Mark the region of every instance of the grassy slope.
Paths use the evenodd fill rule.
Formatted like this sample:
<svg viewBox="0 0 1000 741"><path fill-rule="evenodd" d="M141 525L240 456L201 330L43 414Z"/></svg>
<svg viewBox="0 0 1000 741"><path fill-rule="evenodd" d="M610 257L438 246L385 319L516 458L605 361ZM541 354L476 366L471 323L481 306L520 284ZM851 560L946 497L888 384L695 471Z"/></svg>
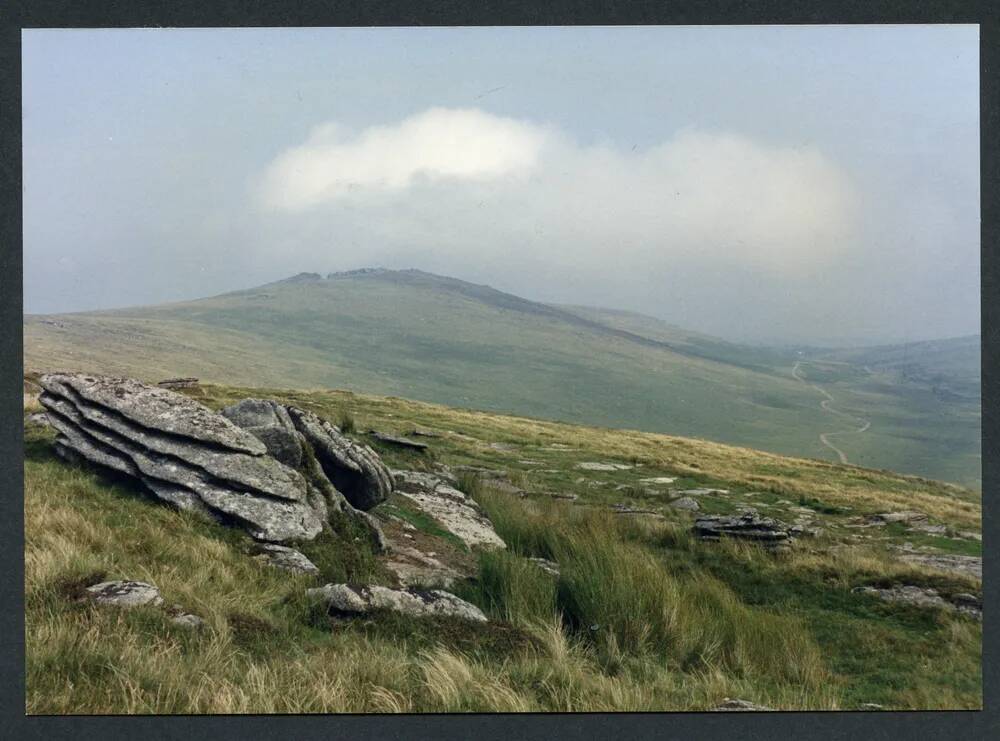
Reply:
<svg viewBox="0 0 1000 741"><path fill-rule="evenodd" d="M153 381L171 375L193 375L210 381L257 385L341 388L584 423L643 429L746 445L787 454L830 459L833 453L819 443L819 435L843 424L818 408L818 394L789 375L794 359L788 353L739 346L684 332L656 320L622 312L550 307L463 282L413 271L368 275L346 275L333 280L284 282L199 301L109 312L25 318L25 360L27 369L67 368L132 375ZM889 421L856 440L866 463L978 486L978 420L929 403L915 385L895 394L888 379L877 400ZM943 440L926 434L926 420L939 419L941 410L954 430Z"/></svg>
<svg viewBox="0 0 1000 741"><path fill-rule="evenodd" d="M350 413L359 430L410 431L415 425L440 431L429 458L383 448L391 465L426 466L430 460L505 468L532 493L523 500L475 487L470 490L487 509L511 550L481 557L479 577L455 590L481 605L495 620L487 629L440 621L425 623L387 618L331 624L300 598L311 579L274 572L249 558L247 537L147 502L134 487L62 463L50 453L51 432L28 424L25 469L28 712L246 712L703 709L733 695L783 708L853 708L867 701L895 708L981 708L980 626L963 617L887 604L850 591L852 586L896 582L932 585L946 593L982 590L978 581L900 564L887 547L914 538L909 532L850 529L851 517L895 507L919 508L954 529L979 531L981 511L978 493L929 481L660 435L574 426L343 392L313 392L207 386L188 392L215 409L245 396L266 396L307 407L335 421ZM664 509L661 494L634 486L641 477L677 475L676 486L711 485L729 487L731 494L701 498L706 511L732 511L747 502L786 521L803 502L818 511L827 536L800 544L789 557L775 557L751 548L698 545L687 536L688 515ZM105 611L67 600L75 582L101 574L150 580L173 602L206 618L207 628L194 634L172 626L159 610ZM313 544L310 555L322 562L328 578L370 581L382 578L364 544L344 536ZM607 514L610 501L662 509L667 520L651 523ZM945 552L977 552L978 542L928 536L921 541ZM525 561L527 556L555 557L564 574L553 581ZM610 473L580 471L576 462L624 461L638 468ZM579 494L574 506L549 499L547 490Z"/></svg>

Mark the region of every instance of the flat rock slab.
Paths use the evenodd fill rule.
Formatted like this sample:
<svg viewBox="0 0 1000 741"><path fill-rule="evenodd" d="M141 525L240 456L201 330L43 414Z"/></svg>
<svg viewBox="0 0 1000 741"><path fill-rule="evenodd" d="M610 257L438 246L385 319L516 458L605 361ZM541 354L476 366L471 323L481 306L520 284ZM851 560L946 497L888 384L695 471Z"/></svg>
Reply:
<svg viewBox="0 0 1000 741"><path fill-rule="evenodd" d="M871 524L882 525L901 522L908 524L920 522L926 522L928 518L926 514L916 511L901 511L897 512L880 513L868 517L866 521Z"/></svg>
<svg viewBox="0 0 1000 741"><path fill-rule="evenodd" d="M786 526L777 520L760 516L756 510L749 509L736 516L701 516L695 521L693 532L699 538L709 540L718 540L725 537L751 541L769 548L779 548L787 546L790 535Z"/></svg>
<svg viewBox="0 0 1000 741"><path fill-rule="evenodd" d="M670 484L676 481L675 477L660 476L660 477L639 478L640 483L661 485L666 484Z"/></svg>
<svg viewBox="0 0 1000 741"><path fill-rule="evenodd" d="M425 443L420 442L376 431L368 433L375 439L381 442L399 447L421 451L426 451L429 446Z"/></svg>
<svg viewBox="0 0 1000 741"><path fill-rule="evenodd" d="M149 386L133 379L79 374L48 374L38 380L45 390L59 394L58 390L52 387L53 382L71 389L82 398L96 406L113 410L135 423L147 428L196 440L230 450L257 455L266 454L266 448L258 439L201 404L185 396L166 389Z"/></svg>
<svg viewBox="0 0 1000 741"><path fill-rule="evenodd" d="M374 585L356 586L345 584L328 584L323 587L307 590L306 594L311 598L323 602L331 613L350 614L365 614L381 610L388 610L415 617L438 616L451 616L477 622L488 622L485 614L477 607L443 590L423 590L411 588L395 589Z"/></svg>
<svg viewBox="0 0 1000 741"><path fill-rule="evenodd" d="M308 559L304 554L290 547L274 544L261 544L259 556L275 567L289 572L316 575L320 573L319 568Z"/></svg>
<svg viewBox="0 0 1000 741"><path fill-rule="evenodd" d="M695 489L679 490L674 493L683 496L701 496L724 495L728 495L730 490L715 488L693 488Z"/></svg>
<svg viewBox="0 0 1000 741"><path fill-rule="evenodd" d="M103 582L86 588L87 597L97 604L128 608L148 605L157 606L162 604L163 600L158 589L153 585L143 582L128 580Z"/></svg>
<svg viewBox="0 0 1000 741"><path fill-rule="evenodd" d="M385 567L395 575L403 587L413 587L432 584L448 588L463 575L435 557L416 548L402 543L394 542L391 545L391 555L385 562Z"/></svg>
<svg viewBox="0 0 1000 741"><path fill-rule="evenodd" d="M576 464L575 468L583 470L596 471L620 471L633 469L634 466L626 464L611 462L580 462Z"/></svg>
<svg viewBox="0 0 1000 741"><path fill-rule="evenodd" d="M449 485L436 475L418 471L393 471L395 491L413 501L427 514L460 539L470 548L501 549L507 546L496 532L490 520L476 503L459 490Z"/></svg>

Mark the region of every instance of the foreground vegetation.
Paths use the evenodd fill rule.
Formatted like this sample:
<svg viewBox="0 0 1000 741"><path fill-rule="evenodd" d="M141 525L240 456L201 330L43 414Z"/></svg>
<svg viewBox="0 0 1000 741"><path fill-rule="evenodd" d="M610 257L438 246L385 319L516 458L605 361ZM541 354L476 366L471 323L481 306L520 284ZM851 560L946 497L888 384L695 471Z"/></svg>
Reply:
<svg viewBox="0 0 1000 741"><path fill-rule="evenodd" d="M461 486L483 505L509 547L503 552L459 554L478 561L476 577L456 584L452 591L484 608L492 621L484 626L446 620L418 621L385 614L362 620L332 620L302 599L305 588L327 581L390 583L367 541L342 527L303 548L323 571L322 577L290 576L254 559L247 536L155 504L130 484L62 462L51 453L52 431L26 421L25 455L27 702L28 713L162 713L651 710L705 710L732 696L783 709L855 709L868 702L891 708L981 708L980 623L954 613L891 603L850 591L857 586L900 583L934 587L942 594L981 591L980 580L901 562L892 547L909 542L943 553L979 554L979 541L954 534L981 531L978 493L933 481L659 435L572 426L349 393L202 386L187 392L215 409L246 396L262 396L302 406L353 429L360 440L370 428L406 435L418 427L433 434L428 454L375 445L393 467L431 468L435 463L502 469L528 494L522 498L499 490L480 477L464 475ZM735 543L704 544L691 539L691 515L664 506L664 494L639 482L655 476L677 477L671 488L718 487L729 491L698 498L705 512L731 512L747 504L787 521L804 508L815 512L825 532L782 555ZM160 609L111 610L75 600L82 587L105 578L133 578L155 583L166 600L206 620L201 631L179 627ZM896 528L856 529L855 521L871 513L903 508L923 511L948 534L931 536ZM459 549L435 523L395 499L383 505L447 548ZM614 503L655 510L662 518L624 517L607 508ZM585 461L617 461L635 468L594 472L576 468ZM558 578L536 567L532 556L558 562ZM553 499L551 493L576 494L575 502Z"/></svg>

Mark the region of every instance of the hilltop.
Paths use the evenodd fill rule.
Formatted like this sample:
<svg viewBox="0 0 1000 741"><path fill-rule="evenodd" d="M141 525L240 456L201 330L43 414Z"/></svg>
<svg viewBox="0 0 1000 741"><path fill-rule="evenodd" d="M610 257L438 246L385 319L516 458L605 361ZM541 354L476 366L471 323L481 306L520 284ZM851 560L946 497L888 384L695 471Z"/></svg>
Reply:
<svg viewBox="0 0 1000 741"><path fill-rule="evenodd" d="M127 375L153 381L169 376L193 376L212 382L306 388L339 388L564 421L671 433L823 460L839 459L821 436L835 433L838 448L850 462L979 486L980 472L978 388L965 370L971 356L920 346L906 352L906 368L872 361L871 353L749 347L686 331L651 317L606 309L554 306L529 300L485 286L415 270L365 269L327 275L306 273L259 287L193 301L109 311L25 317L25 365L28 370L72 369ZM840 417L823 408L818 384L835 398ZM851 434L856 416L872 422L863 434ZM927 372L922 357L938 363ZM952 368L937 362L952 357Z"/></svg>

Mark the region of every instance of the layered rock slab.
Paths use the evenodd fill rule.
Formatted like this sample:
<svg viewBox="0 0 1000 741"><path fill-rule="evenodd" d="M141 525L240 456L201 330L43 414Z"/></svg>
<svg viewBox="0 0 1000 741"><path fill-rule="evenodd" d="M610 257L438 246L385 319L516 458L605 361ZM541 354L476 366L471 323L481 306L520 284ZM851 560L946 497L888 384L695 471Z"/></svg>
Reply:
<svg viewBox="0 0 1000 741"><path fill-rule="evenodd" d="M257 539L276 542L295 539L311 539L320 532L327 515L325 500L311 491L303 475L267 454L267 446L253 435L189 398L165 389L151 387L131 379L75 374L48 374L39 380L45 392L39 398L59 435L55 449L63 456L83 459L140 480L154 495L173 505L242 525Z"/></svg>

